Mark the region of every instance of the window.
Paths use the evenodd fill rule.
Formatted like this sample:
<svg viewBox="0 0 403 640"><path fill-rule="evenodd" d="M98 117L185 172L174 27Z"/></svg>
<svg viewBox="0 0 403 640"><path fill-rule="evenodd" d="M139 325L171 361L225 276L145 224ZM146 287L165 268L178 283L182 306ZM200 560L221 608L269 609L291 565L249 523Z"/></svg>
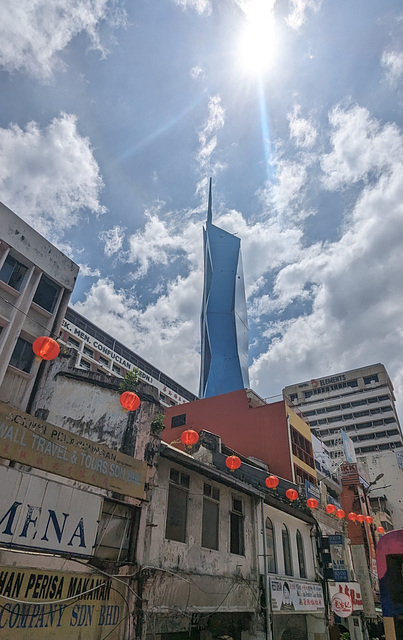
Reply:
<svg viewBox="0 0 403 640"><path fill-rule="evenodd" d="M1 280L16 290L20 291L23 281L25 275L28 269L26 266L19 262L9 254L6 258L0 271L0 280Z"/></svg>
<svg viewBox="0 0 403 640"><path fill-rule="evenodd" d="M46 276L42 275L34 296L32 301L37 304L44 309L51 313L53 313L56 303L58 299L61 288L55 283Z"/></svg>
<svg viewBox="0 0 403 640"><path fill-rule="evenodd" d="M118 375L121 375L121 371L120 367L114 364L113 363L112 370L113 372Z"/></svg>
<svg viewBox="0 0 403 640"><path fill-rule="evenodd" d="M124 561L129 560L130 550L133 546L133 537L138 525L140 509L134 507L118 504L104 499L101 517L99 522L95 553L96 557L103 558L112 561Z"/></svg>
<svg viewBox="0 0 403 640"><path fill-rule="evenodd" d="M107 367L109 367L109 360L101 355L99 357L99 362Z"/></svg>
<svg viewBox="0 0 403 640"><path fill-rule="evenodd" d="M189 476L171 468L170 473L170 480L168 497L167 514L165 538L180 542L185 542L186 538L187 510L188 496L188 492L190 480Z"/></svg>
<svg viewBox="0 0 403 640"><path fill-rule="evenodd" d="M202 534L201 545L206 548L218 550L219 546L219 502L220 496L219 489L208 484L204 484L202 523Z"/></svg>
<svg viewBox="0 0 403 640"><path fill-rule="evenodd" d="M268 572L272 573L276 573L277 569L276 566L275 543L275 536L273 523L269 517L267 517L265 525L266 537L267 568Z"/></svg>
<svg viewBox="0 0 403 640"><path fill-rule="evenodd" d="M296 538L297 548L298 554L299 574L301 578L307 578L306 572L306 568L304 550L304 546L302 537L301 532L297 529Z"/></svg>
<svg viewBox="0 0 403 640"><path fill-rule="evenodd" d="M379 379L378 374L374 374L363 378L365 386L366 385L371 383L371 381L378 382L379 382Z"/></svg>
<svg viewBox="0 0 403 640"><path fill-rule="evenodd" d="M171 428L173 428L181 426L186 425L186 414L179 414L181 415L173 416L171 419Z"/></svg>
<svg viewBox="0 0 403 640"><path fill-rule="evenodd" d="M292 561L289 531L284 523L282 526L282 540L284 563L284 567L285 575L289 576L293 576Z"/></svg>
<svg viewBox="0 0 403 640"><path fill-rule="evenodd" d="M9 364L27 373L29 373L33 362L35 357L35 355L32 349L32 344L29 342L21 338L18 338L12 355Z"/></svg>
<svg viewBox="0 0 403 640"><path fill-rule="evenodd" d="M91 364L87 361L81 358L80 367L86 370L91 370Z"/></svg>
<svg viewBox="0 0 403 640"><path fill-rule="evenodd" d="M69 337L67 341L67 344L76 348L79 350L81 345L79 341L70 336Z"/></svg>
<svg viewBox="0 0 403 640"><path fill-rule="evenodd" d="M84 346L83 353L92 358L94 357L94 353L93 350L86 346Z"/></svg>
<svg viewBox="0 0 403 640"><path fill-rule="evenodd" d="M234 497L232 497L232 509L230 513L230 552L239 555L244 555L244 526L243 507L242 500Z"/></svg>

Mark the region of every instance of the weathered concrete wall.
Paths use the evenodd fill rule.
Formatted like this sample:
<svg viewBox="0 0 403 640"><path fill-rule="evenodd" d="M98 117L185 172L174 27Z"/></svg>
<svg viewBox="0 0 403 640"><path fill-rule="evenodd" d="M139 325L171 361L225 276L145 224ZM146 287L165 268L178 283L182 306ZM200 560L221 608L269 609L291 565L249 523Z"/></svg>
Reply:
<svg viewBox="0 0 403 640"><path fill-rule="evenodd" d="M148 455L152 463L152 452L158 447L158 438L151 433L151 424L155 417L164 410L159 403L157 389L140 382L136 391L142 401L137 412L128 413L123 410L119 401L120 393L118 389L121 380L101 373L89 372L75 368L75 353L68 349L66 354L47 364L44 375L36 392L31 413L55 425L123 452L142 460Z"/></svg>
<svg viewBox="0 0 403 640"><path fill-rule="evenodd" d="M79 268L75 263L3 204L0 202L0 237L12 248L38 267L42 271L68 290L72 291L78 274Z"/></svg>

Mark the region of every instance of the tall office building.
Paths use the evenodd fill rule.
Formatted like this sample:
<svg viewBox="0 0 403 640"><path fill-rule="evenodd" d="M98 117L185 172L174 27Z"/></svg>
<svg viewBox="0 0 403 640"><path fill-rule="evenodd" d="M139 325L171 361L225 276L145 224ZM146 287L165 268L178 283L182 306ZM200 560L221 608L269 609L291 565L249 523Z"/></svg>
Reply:
<svg viewBox="0 0 403 640"><path fill-rule="evenodd" d="M402 435L396 410L393 386L384 366L380 363L369 366L331 375L327 377L312 380L285 387L283 392L303 413L309 419L310 427L326 445L335 458L340 448L340 430L344 430L353 441L357 455L364 455L374 452L388 451L403 447Z"/></svg>
<svg viewBox="0 0 403 640"><path fill-rule="evenodd" d="M212 224L212 187L210 178L208 208L206 227L203 231L204 243L204 285L201 318L201 369L199 397L206 398L249 387L248 360L248 330L245 291L240 244L240 239Z"/></svg>

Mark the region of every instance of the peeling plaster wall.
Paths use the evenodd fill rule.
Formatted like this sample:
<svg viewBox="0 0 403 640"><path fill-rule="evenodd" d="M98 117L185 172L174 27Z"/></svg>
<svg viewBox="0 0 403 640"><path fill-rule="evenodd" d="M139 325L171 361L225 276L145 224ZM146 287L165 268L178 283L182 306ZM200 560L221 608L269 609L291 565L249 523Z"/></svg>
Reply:
<svg viewBox="0 0 403 640"><path fill-rule="evenodd" d="M158 448L158 438L152 435L150 439L151 424L157 414L162 413L162 408L157 399L157 392L152 386L139 382L137 392L142 399L140 407L135 413L128 413L123 410L119 401L120 393L118 389L120 380L100 373L94 373L75 368L75 355L71 349L68 354L46 365L45 373L36 392L31 412L54 425L126 453L142 460L148 452Z"/></svg>

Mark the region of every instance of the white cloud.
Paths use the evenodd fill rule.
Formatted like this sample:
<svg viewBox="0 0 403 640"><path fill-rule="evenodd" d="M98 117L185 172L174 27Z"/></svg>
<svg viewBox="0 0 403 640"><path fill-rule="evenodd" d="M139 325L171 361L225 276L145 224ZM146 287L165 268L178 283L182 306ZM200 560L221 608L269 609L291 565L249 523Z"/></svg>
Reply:
<svg viewBox="0 0 403 640"><path fill-rule="evenodd" d="M403 76L403 52L393 51L384 51L382 55L381 61L381 65L385 68L387 78L389 82L392 87L398 86Z"/></svg>
<svg viewBox="0 0 403 640"><path fill-rule="evenodd" d="M67 3L63 0L17 0L2 0L2 18L0 26L0 64L10 72L23 71L41 79L49 79L55 70L63 68L63 64L58 54L66 47L77 34L84 32L88 35L92 47L102 50L97 29L102 21L108 19L116 24L122 20L123 12L119 13L109 0L76 0L72 3Z"/></svg>
<svg viewBox="0 0 403 640"><path fill-rule="evenodd" d="M191 69L191 77L196 80L197 79L200 77L203 77L203 68L198 65Z"/></svg>
<svg viewBox="0 0 403 640"><path fill-rule="evenodd" d="M126 228L116 225L112 228L104 231L101 231L98 235L99 239L104 243L104 252L107 257L110 257L121 249L124 241Z"/></svg>
<svg viewBox="0 0 403 640"><path fill-rule="evenodd" d="M271 340L268 350L257 357L251 369L252 384L261 395L267 396L280 391L283 386L316 377L382 361L389 371L398 395L403 393L403 369L400 356L403 346L403 332L401 328L401 301L403 297L403 280L401 276L401 257L403 249L403 137L393 123L382 126L365 110L356 108L333 111L331 117L333 151L323 159L326 183L333 187L353 185L361 178L366 178L357 201L350 211L340 241L300 249L296 257L278 271L271 294L254 306L257 313L272 313L289 309L288 317L273 314L264 334ZM296 299L311 303L305 314L292 317L292 304Z"/></svg>
<svg viewBox="0 0 403 640"><path fill-rule="evenodd" d="M306 17L307 9L315 13L319 11L321 4L321 0L290 0L290 12L286 19L287 24L293 29L296 30L300 29L306 21Z"/></svg>
<svg viewBox="0 0 403 640"><path fill-rule="evenodd" d="M96 214L104 213L104 209L99 202L99 198L103 183L88 139L81 136L78 130L75 116L68 114L61 114L59 118L54 118L47 127L42 128L35 122L29 122L24 130L15 124L6 129L0 129L0 188L3 202L44 235L54 240L61 237L64 231L79 222L80 209L86 209Z"/></svg>
<svg viewBox="0 0 403 640"><path fill-rule="evenodd" d="M180 6L184 9L195 9L199 14L203 14L210 15L212 10L212 4L211 0L173 0L176 4Z"/></svg>
<svg viewBox="0 0 403 640"><path fill-rule="evenodd" d="M89 265L85 264L79 264L80 269L79 274L80 276L87 277L95 277L99 278L101 275L100 270L96 268L97 269L92 269Z"/></svg>
<svg viewBox="0 0 403 640"><path fill-rule="evenodd" d="M391 167L396 158L402 155L402 137L396 125L391 123L381 126L379 122L370 116L369 111L362 107L355 105L348 109L337 107L330 112L329 119L332 128L331 141L333 148L329 154L323 156L321 163L324 174L323 180L325 187L331 190L342 188L362 180L366 181L380 175L384 171Z"/></svg>
<svg viewBox="0 0 403 640"><path fill-rule="evenodd" d="M290 134L291 139L297 147L308 148L312 147L315 143L317 138L317 132L311 121L300 116L301 109L299 105L294 105L294 108L292 112L288 114Z"/></svg>
<svg viewBox="0 0 403 640"><path fill-rule="evenodd" d="M213 169L211 159L217 145L217 132L225 125L225 111L221 104L221 99L217 94L209 99L207 120L203 127L199 133L199 147L196 158L202 171L208 168Z"/></svg>

